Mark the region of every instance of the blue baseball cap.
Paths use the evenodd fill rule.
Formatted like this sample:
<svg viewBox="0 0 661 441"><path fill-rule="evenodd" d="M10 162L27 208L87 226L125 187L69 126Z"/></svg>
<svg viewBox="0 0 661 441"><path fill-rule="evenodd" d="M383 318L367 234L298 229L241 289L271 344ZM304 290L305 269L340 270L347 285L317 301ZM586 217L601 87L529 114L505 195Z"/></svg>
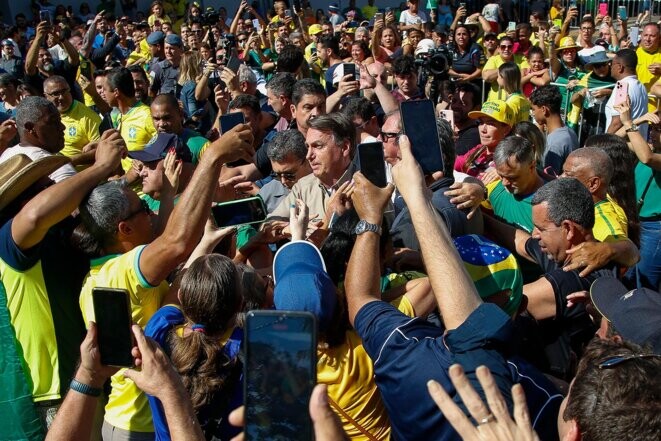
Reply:
<svg viewBox="0 0 661 441"><path fill-rule="evenodd" d="M165 38L165 43L172 45L179 46L183 47L183 42L180 36L176 34L168 34Z"/></svg>
<svg viewBox="0 0 661 441"><path fill-rule="evenodd" d="M148 44L151 45L162 44L165 38L165 34L160 31L156 31L149 34L146 39Z"/></svg>
<svg viewBox="0 0 661 441"><path fill-rule="evenodd" d="M661 328L658 323L661 316L661 294L647 288L641 288L630 290L617 279L612 277L600 277L593 282L590 288L590 297L597 310L610 322L618 333L624 338L642 346L650 345L656 354L661 354Z"/></svg>
<svg viewBox="0 0 661 441"><path fill-rule="evenodd" d="M318 249L308 241L293 241L280 248L274 257L273 272L275 286L274 291L274 303L277 310L307 311L313 313L317 319L321 330L326 330L333 318L338 299L335 286L327 273L323 259Z"/></svg>
<svg viewBox="0 0 661 441"><path fill-rule="evenodd" d="M158 133L145 146L143 150L131 151L128 152L128 156L133 159L136 159L144 163L159 161L165 158L169 149L174 147L177 154L177 158L185 162L192 162L192 154L188 148L180 142L179 138L176 134Z"/></svg>

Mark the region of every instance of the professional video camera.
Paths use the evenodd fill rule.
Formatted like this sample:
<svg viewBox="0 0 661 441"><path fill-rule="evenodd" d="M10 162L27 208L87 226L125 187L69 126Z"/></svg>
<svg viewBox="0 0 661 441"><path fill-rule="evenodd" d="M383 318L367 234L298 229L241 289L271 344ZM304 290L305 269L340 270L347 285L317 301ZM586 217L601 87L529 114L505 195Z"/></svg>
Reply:
<svg viewBox="0 0 661 441"><path fill-rule="evenodd" d="M447 74L448 69L451 67L453 58L451 51L445 46L438 48L431 48L424 52L420 52L416 53L415 63L422 71L427 73L427 75L440 75Z"/></svg>
<svg viewBox="0 0 661 441"><path fill-rule="evenodd" d="M212 7L207 7L204 13L201 15L202 19L203 25L210 26L212 26L218 24L220 17L219 13Z"/></svg>

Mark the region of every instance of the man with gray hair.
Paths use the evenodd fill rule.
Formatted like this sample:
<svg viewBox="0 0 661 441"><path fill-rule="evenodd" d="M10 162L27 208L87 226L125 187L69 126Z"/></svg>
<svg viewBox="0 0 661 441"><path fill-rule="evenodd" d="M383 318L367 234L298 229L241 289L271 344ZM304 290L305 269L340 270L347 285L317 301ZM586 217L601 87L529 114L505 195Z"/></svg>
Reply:
<svg viewBox="0 0 661 441"><path fill-rule="evenodd" d="M18 154L23 154L34 160L56 154L62 150L65 144L64 133L65 127L62 123L60 115L56 107L43 97L30 96L23 99L16 108L16 123L20 142L16 146L6 149L0 156L1 163ZM51 173L49 177L56 183L75 175L76 171L71 164L67 163Z"/></svg>
<svg viewBox="0 0 661 441"><path fill-rule="evenodd" d="M435 209L443 220L453 238L469 233L466 214L455 207L444 194L454 182L453 167L455 160L454 140L451 127L447 121L437 118L438 135L445 169L427 177L431 183L429 187L432 193L431 201ZM395 199L395 218L392 223L390 231L395 246L420 250L419 241L414 230L410 211L404 204L403 198L399 197ZM401 118L401 113L397 110L387 115L380 136L383 142L385 160L392 166L400 161L401 155L399 144L399 137L402 133Z"/></svg>
<svg viewBox="0 0 661 441"><path fill-rule="evenodd" d="M276 134L267 147L267 154L272 166L272 180L263 186L258 193L265 202L268 212L274 211L278 206L283 198L288 195L294 185L302 178L311 173L311 168L306 158L307 150L304 137L298 130L290 129Z"/></svg>

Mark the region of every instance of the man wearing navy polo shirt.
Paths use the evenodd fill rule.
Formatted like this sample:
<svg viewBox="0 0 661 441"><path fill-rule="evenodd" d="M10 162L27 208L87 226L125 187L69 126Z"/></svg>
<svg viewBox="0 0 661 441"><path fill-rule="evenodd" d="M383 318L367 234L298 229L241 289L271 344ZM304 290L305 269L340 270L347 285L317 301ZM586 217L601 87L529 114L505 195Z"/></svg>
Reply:
<svg viewBox="0 0 661 441"><path fill-rule="evenodd" d="M491 370L494 381L511 407L511 385L520 381L524 387L529 404L531 420L538 432L552 438L558 410L562 398L541 374L518 362L507 360L499 350L509 343L512 329L510 318L494 304L483 303L456 250L444 224L437 221L437 216L426 194L427 189L422 171L412 155L408 139L402 135L399 142L402 159L393 168L393 176L398 189L410 210L429 277L445 328L441 329L421 319L407 317L387 303L380 300L379 281L379 238L384 210L390 199L392 185L382 189L372 186L360 172L353 176L356 186L353 197L354 206L361 220L355 230L356 240L348 266L345 285L349 319L363 341L364 348L373 360L376 380L392 424L392 440L452 440L461 439L437 408L427 391L427 382L433 378L463 407L448 376L448 368L455 363L461 364L474 388L484 395L475 373L478 366L485 365ZM494 417L487 413L478 417L478 424L490 424Z"/></svg>

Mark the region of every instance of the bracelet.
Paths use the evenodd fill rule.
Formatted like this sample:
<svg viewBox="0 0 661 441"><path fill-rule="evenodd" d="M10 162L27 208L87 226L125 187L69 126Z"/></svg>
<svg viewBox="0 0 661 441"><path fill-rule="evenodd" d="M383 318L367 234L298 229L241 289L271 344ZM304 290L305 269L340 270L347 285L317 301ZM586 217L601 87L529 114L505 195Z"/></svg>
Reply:
<svg viewBox="0 0 661 441"><path fill-rule="evenodd" d="M101 393L101 389L92 387L83 383L77 381L77 380L73 379L70 384L70 389L87 396L98 397Z"/></svg>

